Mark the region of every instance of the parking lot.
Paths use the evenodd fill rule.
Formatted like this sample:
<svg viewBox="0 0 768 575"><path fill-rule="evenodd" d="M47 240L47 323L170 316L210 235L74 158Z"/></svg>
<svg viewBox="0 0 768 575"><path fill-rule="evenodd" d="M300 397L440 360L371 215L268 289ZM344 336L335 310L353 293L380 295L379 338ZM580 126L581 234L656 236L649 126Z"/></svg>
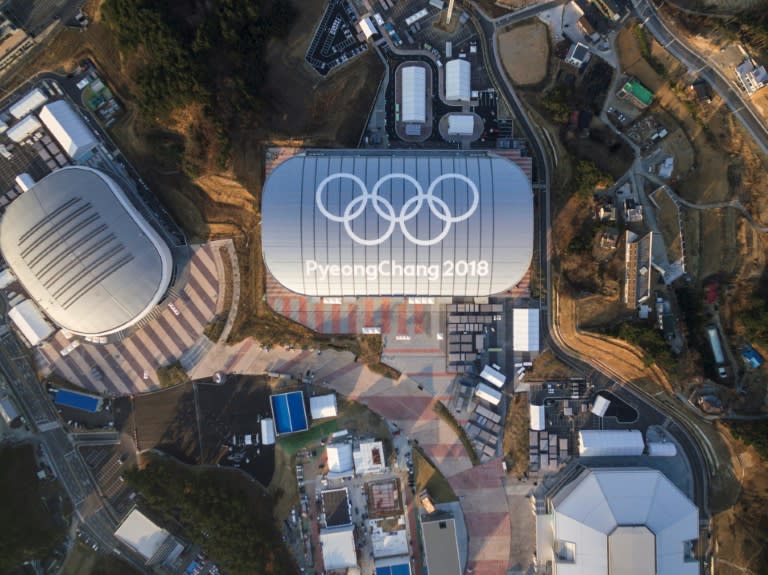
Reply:
<svg viewBox="0 0 768 575"><path fill-rule="evenodd" d="M306 54L306 60L320 75L325 76L334 68L363 53L367 48L365 40L359 37L363 34L356 29L358 17L348 0L330 0Z"/></svg>
<svg viewBox="0 0 768 575"><path fill-rule="evenodd" d="M124 515L133 507L136 494L125 483L122 477L123 472L135 464L134 450L133 446L119 444L114 446L97 446L91 447L87 445L80 445L79 450L95 479L102 493L120 517Z"/></svg>

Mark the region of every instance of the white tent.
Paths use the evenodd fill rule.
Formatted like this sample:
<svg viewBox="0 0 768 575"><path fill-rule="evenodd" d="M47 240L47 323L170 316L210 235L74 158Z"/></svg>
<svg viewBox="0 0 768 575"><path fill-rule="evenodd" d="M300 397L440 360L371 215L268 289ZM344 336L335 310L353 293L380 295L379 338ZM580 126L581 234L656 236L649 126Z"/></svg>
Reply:
<svg viewBox="0 0 768 575"><path fill-rule="evenodd" d="M502 395L500 391L489 386L484 383L479 383L475 390L475 396L493 405L497 405L500 403Z"/></svg>
<svg viewBox="0 0 768 575"><path fill-rule="evenodd" d="M8 396L0 397L0 414L5 422L7 424L11 424L15 419L19 417L19 413L12 399Z"/></svg>
<svg viewBox="0 0 768 575"><path fill-rule="evenodd" d="M357 557L354 536L354 525L349 526L321 529L320 536L324 566L327 571L357 567Z"/></svg>
<svg viewBox="0 0 768 575"><path fill-rule="evenodd" d="M310 397L310 411L312 419L315 420L333 417L337 417L337 402L335 393Z"/></svg>
<svg viewBox="0 0 768 575"><path fill-rule="evenodd" d="M600 395L598 395L595 400L595 401L591 410L592 413L599 417L604 417L605 414L611 402L606 398Z"/></svg>
<svg viewBox="0 0 768 575"><path fill-rule="evenodd" d="M401 69L402 78L401 85L401 120L404 122L417 122L422 123L426 121L426 72L424 68L420 66L406 66Z"/></svg>
<svg viewBox="0 0 768 575"><path fill-rule="evenodd" d="M35 116L30 115L25 117L10 128L7 132L7 137L14 142L19 143L25 140L41 128L41 124Z"/></svg>
<svg viewBox="0 0 768 575"><path fill-rule="evenodd" d="M448 117L448 135L459 135L468 136L473 134L474 128L474 116L469 114L450 114Z"/></svg>
<svg viewBox="0 0 768 575"><path fill-rule="evenodd" d="M8 315L30 345L35 346L53 333L54 329L46 320L32 300L27 299L22 302L11 309Z"/></svg>
<svg viewBox="0 0 768 575"><path fill-rule="evenodd" d="M114 533L117 539L128 545L149 561L163 544L169 536L168 532L160 528L139 511L134 508Z"/></svg>
<svg viewBox="0 0 768 575"><path fill-rule="evenodd" d="M506 376L501 372L492 367L493 366L486 365L481 372L480 376L482 379L500 389L505 385L506 381Z"/></svg>
<svg viewBox="0 0 768 575"><path fill-rule="evenodd" d="M264 445L273 445L275 442L275 430L273 420L272 418L263 418L261 421L261 440Z"/></svg>
<svg viewBox="0 0 768 575"><path fill-rule="evenodd" d="M39 114L40 119L51 134L62 147L66 154L71 158L77 160L96 146L98 142L93 133L87 126L80 115L64 100L58 100L43 107Z"/></svg>
<svg viewBox="0 0 768 575"><path fill-rule="evenodd" d="M677 452L675 444L670 442L647 442L648 456L653 456L672 457L676 456Z"/></svg>
<svg viewBox="0 0 768 575"><path fill-rule="evenodd" d="M361 19L359 23L361 29L364 34L366 39L370 38L376 33L376 29L371 20L370 17L366 17Z"/></svg>
<svg viewBox="0 0 768 575"><path fill-rule="evenodd" d="M326 449L328 471L332 474L344 474L352 472L354 466L352 452L352 445L346 441L342 443L333 443L328 445Z"/></svg>
<svg viewBox="0 0 768 575"><path fill-rule="evenodd" d="M469 101L471 94L470 84L471 80L471 65L466 59L456 59L448 62L445 67L445 94L446 100L457 101Z"/></svg>
<svg viewBox="0 0 768 575"><path fill-rule="evenodd" d="M16 103L10 107L9 111L12 116L17 119L20 119L41 106L49 100L40 89L34 89L23 97Z"/></svg>
<svg viewBox="0 0 768 575"><path fill-rule="evenodd" d="M641 431L637 430L581 430L579 434L579 455L587 457L612 456L633 456L642 454L645 447Z"/></svg>
<svg viewBox="0 0 768 575"><path fill-rule="evenodd" d="M546 420L545 407L542 405L535 405L531 404L529 407L530 419L530 430L541 431L545 430L546 426Z"/></svg>
<svg viewBox="0 0 768 575"><path fill-rule="evenodd" d="M539 328L540 310L535 308L515 308L513 311L513 343L514 351L538 352L540 348L539 343Z"/></svg>

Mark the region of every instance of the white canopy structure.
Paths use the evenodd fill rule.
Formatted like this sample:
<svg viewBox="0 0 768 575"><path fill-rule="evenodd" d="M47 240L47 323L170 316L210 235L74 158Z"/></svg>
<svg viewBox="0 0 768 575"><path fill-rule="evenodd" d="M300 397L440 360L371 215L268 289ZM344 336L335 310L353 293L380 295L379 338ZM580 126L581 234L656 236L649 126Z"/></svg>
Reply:
<svg viewBox="0 0 768 575"><path fill-rule="evenodd" d="M471 96L471 65L466 59L456 59L448 62L445 67L445 94L446 100L455 101L469 101Z"/></svg>
<svg viewBox="0 0 768 575"><path fill-rule="evenodd" d="M376 33L376 29L370 17L366 17L360 20L359 25L366 39L371 38Z"/></svg>
<svg viewBox="0 0 768 575"><path fill-rule="evenodd" d="M448 117L448 135L457 135L468 136L473 134L474 130L474 116L470 114L450 114Z"/></svg>
<svg viewBox="0 0 768 575"><path fill-rule="evenodd" d="M699 573L699 563L693 555L693 544L699 534L699 515L697 507L668 479L660 471L643 468L601 468L585 470L551 498L552 526L554 545L554 563L554 575L693 575Z"/></svg>
<svg viewBox="0 0 768 575"><path fill-rule="evenodd" d="M14 324L24 337L30 346L35 346L48 337L54 332L54 328L50 325L32 300L27 299L22 302L11 309L8 315Z"/></svg>
<svg viewBox="0 0 768 575"><path fill-rule="evenodd" d="M475 396L493 405L497 405L500 403L502 395L500 391L487 385L484 383L479 383L475 390Z"/></svg>
<svg viewBox="0 0 768 575"><path fill-rule="evenodd" d="M591 411L593 414L599 417L604 417L605 414L611 402L606 398L600 395L599 394L596 398Z"/></svg>
<svg viewBox="0 0 768 575"><path fill-rule="evenodd" d="M408 122L424 123L426 120L426 71L422 66L403 66L401 69L402 78L401 85L401 121Z"/></svg>
<svg viewBox="0 0 768 575"><path fill-rule="evenodd" d="M357 559L354 536L354 525L324 529L320 531L320 539L322 550L324 566L327 571L357 567Z"/></svg>
<svg viewBox="0 0 768 575"><path fill-rule="evenodd" d="M583 457L618 456L631 456L642 455L645 445L641 431L637 430L581 430L579 434L579 454Z"/></svg>
<svg viewBox="0 0 768 575"><path fill-rule="evenodd" d="M338 416L337 407L336 393L329 394L310 397L310 407L311 419L316 420Z"/></svg>
<svg viewBox="0 0 768 575"><path fill-rule="evenodd" d="M545 407L542 405L535 405L531 404L529 407L530 419L530 429L536 431L544 431L546 428L546 418Z"/></svg>
<svg viewBox="0 0 768 575"><path fill-rule="evenodd" d="M506 377L503 373L489 365L485 365L479 376L487 382L500 389L503 388L506 382Z"/></svg>
<svg viewBox="0 0 768 575"><path fill-rule="evenodd" d="M9 111L12 116L17 119L20 119L32 112L47 102L48 98L40 89L36 88L24 96L16 103L10 107Z"/></svg>
<svg viewBox="0 0 768 575"><path fill-rule="evenodd" d="M6 133L7 137L14 142L21 143L41 128L41 124L35 116L29 115L24 118L11 127Z"/></svg>
<svg viewBox="0 0 768 575"><path fill-rule="evenodd" d="M342 443L334 443L330 444L326 447L327 463L329 474L352 474L354 467L352 452L352 445L346 441Z"/></svg>
<svg viewBox="0 0 768 575"><path fill-rule="evenodd" d="M264 445L273 445L275 442L275 432L274 423L272 418L263 418L261 421L261 440Z"/></svg>
<svg viewBox="0 0 768 575"><path fill-rule="evenodd" d="M75 111L69 103L64 100L58 100L43 107L39 114L40 119L46 128L61 146L67 155L76 161L91 151L98 143L93 133L87 126L80 115Z"/></svg>
<svg viewBox="0 0 768 575"><path fill-rule="evenodd" d="M513 311L513 346L515 351L536 352L540 350L539 342L540 336L540 310L535 308L515 308Z"/></svg>
<svg viewBox="0 0 768 575"><path fill-rule="evenodd" d="M674 457L677 453L677 449L675 444L671 442L647 442L648 456Z"/></svg>
<svg viewBox="0 0 768 575"><path fill-rule="evenodd" d="M138 510L134 508L131 512L124 520L115 532L115 536L121 541L131 547L148 561L153 557L169 536L169 533L155 524Z"/></svg>

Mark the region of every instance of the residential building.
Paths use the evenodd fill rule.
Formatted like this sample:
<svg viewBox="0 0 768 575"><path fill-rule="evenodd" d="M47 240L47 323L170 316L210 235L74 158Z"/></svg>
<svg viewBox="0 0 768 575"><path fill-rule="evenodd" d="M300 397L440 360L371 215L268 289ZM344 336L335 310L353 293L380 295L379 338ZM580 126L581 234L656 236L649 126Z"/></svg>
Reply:
<svg viewBox="0 0 768 575"><path fill-rule="evenodd" d="M735 68L736 74L744 90L750 95L758 91L768 83L768 72L764 66L757 66L754 60L750 58L746 58L740 65Z"/></svg>

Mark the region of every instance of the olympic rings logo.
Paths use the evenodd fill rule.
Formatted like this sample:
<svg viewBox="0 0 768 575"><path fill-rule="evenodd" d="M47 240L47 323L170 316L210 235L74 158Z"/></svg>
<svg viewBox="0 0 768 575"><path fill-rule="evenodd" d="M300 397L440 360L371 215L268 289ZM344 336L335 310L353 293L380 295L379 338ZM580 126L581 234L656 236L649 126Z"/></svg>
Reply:
<svg viewBox="0 0 768 575"><path fill-rule="evenodd" d="M326 176L316 188L316 203L320 212L331 221L343 224L348 236L354 241L365 246L373 246L381 244L391 237L398 223L403 235L414 244L420 246L432 246L443 240L449 233L453 224L466 220L474 214L479 204L479 192L475 183L466 176L456 173L449 173L441 175L430 184L426 192L415 178L406 173L393 173L381 177L369 191L364 181L356 175L345 172L341 172ZM473 197L471 206L461 215L453 216L447 203L433 193L439 184L447 179L456 179L466 183ZM363 193L354 197L346 206L342 215L333 214L326 207L322 196L329 183L338 179L352 180ZM416 237L408 230L406 223L418 214L425 202L433 215L444 223L442 230L436 237L424 240ZM370 201L377 215L389 224L386 230L380 237L370 239L361 237L352 230L352 222L362 215L368 206ZM417 194L406 200L398 214L390 201L378 194L384 183L395 178L400 178L411 184L416 190Z"/></svg>

